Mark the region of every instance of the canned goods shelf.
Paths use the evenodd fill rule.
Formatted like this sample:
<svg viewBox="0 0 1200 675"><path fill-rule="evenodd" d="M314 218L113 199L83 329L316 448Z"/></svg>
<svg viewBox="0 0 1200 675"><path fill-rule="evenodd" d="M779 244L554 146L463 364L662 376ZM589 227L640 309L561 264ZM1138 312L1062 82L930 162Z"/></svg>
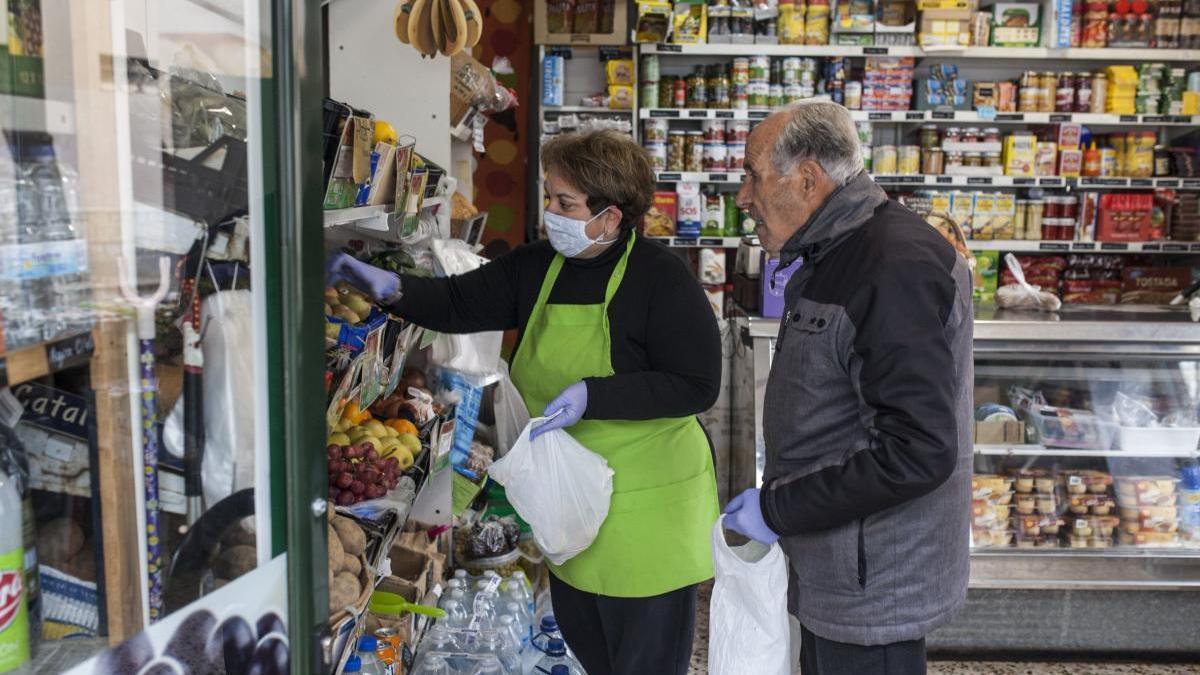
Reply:
<svg viewBox="0 0 1200 675"><path fill-rule="evenodd" d="M994 116L982 115L974 111L876 111L854 110L850 113L855 121L924 123L929 122L965 122L981 124L1028 124L1073 123L1101 126L1200 126L1200 116L1166 115L1125 115L1098 113L1046 113L1028 112L998 113ZM771 114L770 110L643 108L638 112L641 119L717 119L760 120Z"/></svg>
<svg viewBox="0 0 1200 675"><path fill-rule="evenodd" d="M1089 253L1141 253L1164 254L1200 253L1200 243L1160 241L1154 242L1095 242L1020 240L967 240L967 245L970 250L978 251L987 250L1020 253L1066 253L1070 252Z"/></svg>
<svg viewBox="0 0 1200 675"><path fill-rule="evenodd" d="M743 237L698 237L694 238L684 237L647 237L647 239L660 242L670 247L681 248L713 248L736 249L744 239ZM752 242L756 241L756 237L745 237Z"/></svg>
<svg viewBox="0 0 1200 675"><path fill-rule="evenodd" d="M1200 190L1200 178L1159 177L1155 178L1102 177L1069 178L1058 176L1027 177L1011 176L903 175L880 175L873 174L872 178L881 185L896 186L963 187L1032 187L1055 188L1074 187L1080 189L1102 188L1107 189L1140 189L1169 188L1187 190ZM664 183L687 182L737 184L743 182L744 172L679 172L661 171L656 173L656 180Z"/></svg>
<svg viewBox="0 0 1200 675"><path fill-rule="evenodd" d="M889 56L927 58L1051 60L1056 61L1160 62L1200 62L1200 50L1100 48L1096 49L1080 48L1063 49L1038 47L1019 48L1005 47L925 48L910 46L766 45L710 44L684 45L666 44L641 44L641 54L697 56L799 56L820 57Z"/></svg>
<svg viewBox="0 0 1200 675"><path fill-rule="evenodd" d="M603 114L611 114L630 115L634 113L634 109L617 109L600 107L580 106L542 106L541 109L544 113L580 113Z"/></svg>

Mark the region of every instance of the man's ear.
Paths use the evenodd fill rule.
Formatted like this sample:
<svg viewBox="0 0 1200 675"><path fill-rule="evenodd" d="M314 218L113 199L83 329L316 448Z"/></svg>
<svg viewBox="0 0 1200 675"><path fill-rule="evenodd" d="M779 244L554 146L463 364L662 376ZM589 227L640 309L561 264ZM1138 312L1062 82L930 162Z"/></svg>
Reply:
<svg viewBox="0 0 1200 675"><path fill-rule="evenodd" d="M804 160L797 165L797 172L801 181L800 186L806 194L814 191L819 185L823 170L818 163L812 160Z"/></svg>

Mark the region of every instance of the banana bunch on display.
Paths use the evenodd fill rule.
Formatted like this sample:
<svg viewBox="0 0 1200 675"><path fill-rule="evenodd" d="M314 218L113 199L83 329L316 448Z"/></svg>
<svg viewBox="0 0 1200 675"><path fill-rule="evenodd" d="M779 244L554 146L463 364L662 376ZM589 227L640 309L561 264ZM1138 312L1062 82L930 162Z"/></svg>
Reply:
<svg viewBox="0 0 1200 675"><path fill-rule="evenodd" d="M476 45L480 39L482 31L482 15L474 0L399 0L394 11L394 27L397 38L402 42L413 46L424 56L434 57L438 52L446 56L451 56Z"/></svg>

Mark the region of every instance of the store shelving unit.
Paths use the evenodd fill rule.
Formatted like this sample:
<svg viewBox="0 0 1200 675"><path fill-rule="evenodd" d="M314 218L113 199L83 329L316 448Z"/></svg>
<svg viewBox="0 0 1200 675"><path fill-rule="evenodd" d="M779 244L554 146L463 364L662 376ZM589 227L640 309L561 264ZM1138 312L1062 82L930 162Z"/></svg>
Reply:
<svg viewBox="0 0 1200 675"><path fill-rule="evenodd" d="M881 185L894 186L961 187L965 186L986 187L1031 187L1131 189L1171 188L1187 190L1200 190L1200 178L1161 177L1157 178L1097 177L1068 178L1057 176L1025 177L999 175L987 176L940 175L882 175L872 174L872 178ZM656 172L656 179L662 183L690 182L724 184L740 184L745 174L739 171L714 171L710 172Z"/></svg>
<svg viewBox="0 0 1200 675"><path fill-rule="evenodd" d="M1100 113L998 113L994 115L982 115L975 111L934 111L930 110L884 111L852 110L851 115L855 121L922 123L930 122L988 124L1037 124L1076 123L1095 126L1191 126L1200 125L1200 116L1174 115L1123 115ZM643 108L638 111L639 119L735 119L754 120L763 119L771 113L767 110L717 109L705 108Z"/></svg>
<svg viewBox="0 0 1200 675"><path fill-rule="evenodd" d="M648 239L659 242L674 248L713 248L734 249L738 248L743 239L742 237L702 237L697 238L683 237L647 237Z"/></svg>
<svg viewBox="0 0 1200 675"><path fill-rule="evenodd" d="M91 331L82 333L60 337L47 342L39 343L0 353L0 386L12 386L67 369L84 365L90 360L95 347Z"/></svg>
<svg viewBox="0 0 1200 675"><path fill-rule="evenodd" d="M1006 47L926 48L911 46L873 46L729 44L705 44L687 45L665 44L642 44L641 54L700 56L751 56L755 55L778 56L845 57L885 56L900 57L971 59L1008 59L1031 60L1131 62L1151 61L1192 62L1200 60L1200 50L1173 50L1104 48L1100 49L1029 47L1020 48Z"/></svg>

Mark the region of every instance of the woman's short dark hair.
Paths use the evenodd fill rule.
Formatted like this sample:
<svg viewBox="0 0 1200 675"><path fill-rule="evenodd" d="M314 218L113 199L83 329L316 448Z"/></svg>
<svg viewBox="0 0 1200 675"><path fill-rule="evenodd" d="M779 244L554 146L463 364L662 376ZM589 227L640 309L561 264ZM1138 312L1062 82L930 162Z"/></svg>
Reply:
<svg viewBox="0 0 1200 675"><path fill-rule="evenodd" d="M542 148L541 157L544 170L553 171L574 187L586 194L589 211L593 214L608 206L617 206L623 215L621 228L628 229L640 223L651 205L655 184L655 178L648 153L629 135L610 130L565 133L549 140Z"/></svg>

